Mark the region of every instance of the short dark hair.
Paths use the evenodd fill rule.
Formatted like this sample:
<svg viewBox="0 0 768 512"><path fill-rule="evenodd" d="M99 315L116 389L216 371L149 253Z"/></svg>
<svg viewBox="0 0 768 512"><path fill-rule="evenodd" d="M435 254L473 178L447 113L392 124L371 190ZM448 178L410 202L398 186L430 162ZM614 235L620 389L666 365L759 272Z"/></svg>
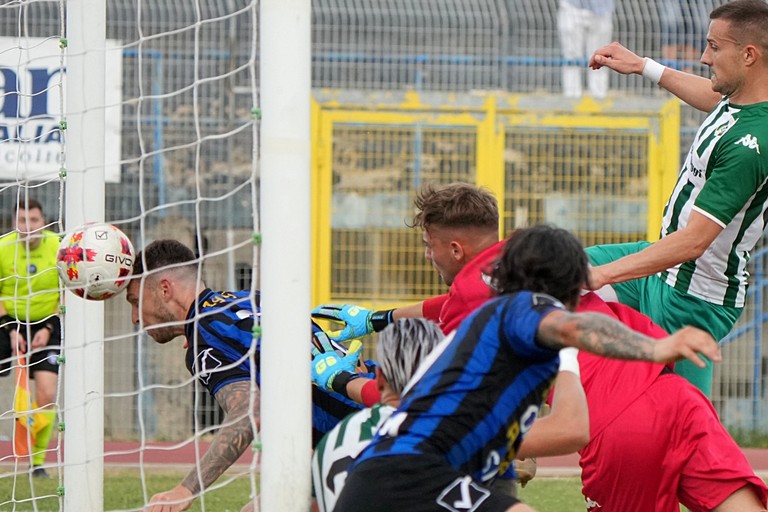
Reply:
<svg viewBox="0 0 768 512"><path fill-rule="evenodd" d="M758 45L764 52L768 52L768 4L763 0L734 0L712 10L709 18L713 20L718 19L730 22L732 35L742 44L751 43Z"/></svg>
<svg viewBox="0 0 768 512"><path fill-rule="evenodd" d="M42 206L40 202L33 198L28 198L20 197L17 202L14 210L13 211L13 216L16 216L19 210L26 210L39 209L45 219L45 213Z"/></svg>
<svg viewBox="0 0 768 512"><path fill-rule="evenodd" d="M499 222L499 214L497 201L494 195L487 189L466 183L457 182L439 187L429 184L422 187L417 193L413 206L418 210L409 226L425 229L433 225L444 227L478 227L498 230Z"/></svg>
<svg viewBox="0 0 768 512"><path fill-rule="evenodd" d="M140 276L146 271L150 272L167 267L179 268L180 267L193 266L196 259L194 252L185 245L178 241L173 239L160 239L152 242L135 256L133 270L133 276ZM183 265L188 262L190 265Z"/></svg>
<svg viewBox="0 0 768 512"><path fill-rule="evenodd" d="M506 294L524 290L539 293L545 293L568 305L576 305L582 289L588 278L588 259L581 243L575 236L566 230L545 224L541 224L528 228L517 229L507 240L492 275L494 286L499 293Z"/></svg>

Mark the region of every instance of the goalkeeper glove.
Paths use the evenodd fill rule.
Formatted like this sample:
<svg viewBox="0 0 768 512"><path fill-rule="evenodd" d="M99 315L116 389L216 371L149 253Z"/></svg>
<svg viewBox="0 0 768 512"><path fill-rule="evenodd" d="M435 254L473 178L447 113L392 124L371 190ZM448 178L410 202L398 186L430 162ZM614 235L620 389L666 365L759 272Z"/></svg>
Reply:
<svg viewBox="0 0 768 512"><path fill-rule="evenodd" d="M349 353L342 357L334 351L319 354L314 357L312 361L312 382L324 390L341 392L336 389L341 387L339 385L342 380L346 389L346 384L355 374L358 359L363 347L361 342L356 340L351 343ZM335 387L334 384L335 380L339 381Z"/></svg>
<svg viewBox="0 0 768 512"><path fill-rule="evenodd" d="M393 310L383 310L373 311L354 305L322 305L315 308L311 313L313 317L345 323L344 329L339 332L330 333L330 339L336 341L344 341L360 337L383 330L386 326L393 322Z"/></svg>
<svg viewBox="0 0 768 512"><path fill-rule="evenodd" d="M347 351L345 347L339 343L331 340L325 332L321 330L316 330L312 336L312 347L311 351L312 357L329 352L336 352L341 356L345 355Z"/></svg>

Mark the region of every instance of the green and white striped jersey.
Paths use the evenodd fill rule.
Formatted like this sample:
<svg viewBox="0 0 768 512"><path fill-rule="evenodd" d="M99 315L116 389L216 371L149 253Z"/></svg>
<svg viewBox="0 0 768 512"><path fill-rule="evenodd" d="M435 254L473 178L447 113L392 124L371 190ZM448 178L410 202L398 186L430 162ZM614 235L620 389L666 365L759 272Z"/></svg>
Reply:
<svg viewBox="0 0 768 512"><path fill-rule="evenodd" d="M762 236L766 223L766 208L768 201L768 102L743 106L731 104L725 97L708 116L699 129L687 156L670 199L665 207L661 233L662 238L685 227L692 210L699 212L724 228L700 258L682 264L661 274L666 283L681 291L715 304L736 307L744 307L748 274L746 267L750 252Z"/></svg>
<svg viewBox="0 0 768 512"><path fill-rule="evenodd" d="M324 436L316 447L312 458L312 472L315 494L320 512L329 512L333 510L346 480L349 467L357 456L368 446L379 427L395 411L394 407L380 403L370 408L363 409L348 416Z"/></svg>

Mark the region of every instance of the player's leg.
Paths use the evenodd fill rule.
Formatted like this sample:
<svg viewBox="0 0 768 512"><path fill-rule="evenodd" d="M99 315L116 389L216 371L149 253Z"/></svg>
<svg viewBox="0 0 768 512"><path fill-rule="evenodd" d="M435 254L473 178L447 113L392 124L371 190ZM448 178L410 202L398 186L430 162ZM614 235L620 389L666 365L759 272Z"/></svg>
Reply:
<svg viewBox="0 0 768 512"><path fill-rule="evenodd" d="M46 453L56 422L56 411L55 407L58 373L58 357L60 353L60 331L58 319L51 319L45 323L54 326L47 346L41 350L32 353L30 359L30 376L35 382L35 401L42 410L36 415L44 426L34 436L32 455L33 466L41 466L45 463ZM36 474L40 476L47 476L41 467ZM42 324L32 328L34 332L42 328Z"/></svg>
<svg viewBox="0 0 768 512"><path fill-rule="evenodd" d="M582 68L574 63L579 59L583 58L584 46L584 36L581 29L581 11L566 2L560 2L557 23L563 57L565 62L562 68L562 87L564 96L576 98L582 96Z"/></svg>
<svg viewBox="0 0 768 512"><path fill-rule="evenodd" d="M650 276L646 281L640 300L639 310L647 315L668 332L674 332L687 325L691 325L707 331L717 340L723 339L730 331L741 313L741 308L716 305L677 290L664 282L657 276ZM706 395L710 396L713 377L713 364L707 360L707 367L701 368L688 361L677 362L675 366L675 373L682 376Z"/></svg>
<svg viewBox="0 0 768 512"><path fill-rule="evenodd" d="M591 55L595 50L611 42L613 29L612 14L602 16L595 16L592 21L592 25L586 30L586 46L587 54ZM610 72L606 66L598 70L586 70L588 88L591 95L597 99L602 99L607 96Z"/></svg>

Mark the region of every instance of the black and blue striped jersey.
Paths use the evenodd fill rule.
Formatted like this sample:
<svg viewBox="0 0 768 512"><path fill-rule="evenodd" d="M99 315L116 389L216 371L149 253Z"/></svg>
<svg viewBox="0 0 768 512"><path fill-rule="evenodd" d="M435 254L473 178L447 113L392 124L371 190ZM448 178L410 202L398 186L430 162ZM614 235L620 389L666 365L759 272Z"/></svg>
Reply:
<svg viewBox="0 0 768 512"><path fill-rule="evenodd" d="M375 439L357 460L356 464L374 457L428 453L441 454L451 466L482 482L508 472L524 435L534 421L555 377L559 362L558 351L541 346L536 341L537 330L543 317L555 309L564 309L563 305L551 296L525 291L492 299L464 320L455 333L440 344L422 365L406 388L400 407L379 430Z"/></svg>
<svg viewBox="0 0 768 512"><path fill-rule="evenodd" d="M254 314L250 291L218 292L206 289L200 295L187 314L186 337L188 341L186 364L188 371L199 380L213 396L226 384L251 379L251 366L255 364L254 373L256 383L260 386L260 349L261 339L253 334L254 323L258 324L260 312L260 295L257 291L254 298L256 309ZM312 386L312 407L313 445L350 413L360 410L363 406L338 394ZM257 347L250 358L248 353L255 341ZM312 321L312 333L322 329ZM373 379L374 373L363 375ZM307 344L309 359L311 343ZM365 361L371 366L372 361Z"/></svg>
<svg viewBox="0 0 768 512"><path fill-rule="evenodd" d="M250 291L220 292L205 289L187 313L186 336L188 343L186 358L187 369L214 395L223 386L233 382L251 379L251 364L255 362L255 372L256 384L260 382L260 366L259 362L260 338L254 337L253 330L254 322L258 322L260 296L257 291L254 300L257 309L254 315ZM249 358L248 352L255 341L256 347L253 359Z"/></svg>

